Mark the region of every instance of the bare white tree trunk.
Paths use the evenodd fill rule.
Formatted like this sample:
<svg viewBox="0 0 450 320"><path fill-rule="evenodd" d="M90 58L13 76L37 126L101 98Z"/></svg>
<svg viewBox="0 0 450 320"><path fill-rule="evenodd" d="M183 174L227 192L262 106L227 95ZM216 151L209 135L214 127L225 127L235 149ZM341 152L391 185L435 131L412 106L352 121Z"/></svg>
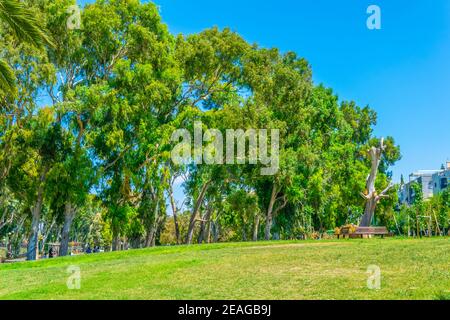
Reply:
<svg viewBox="0 0 450 320"><path fill-rule="evenodd" d="M384 190L379 194L377 192L375 188L375 184L379 166L380 164L383 151L385 150L384 140L382 137L379 148L373 147L369 150L369 154L371 158L371 171L368 177L367 182L367 194L361 194L366 200L365 212L360 223L360 227L369 227L375 212L377 205L382 198L388 197L386 194L393 185L390 185Z"/></svg>

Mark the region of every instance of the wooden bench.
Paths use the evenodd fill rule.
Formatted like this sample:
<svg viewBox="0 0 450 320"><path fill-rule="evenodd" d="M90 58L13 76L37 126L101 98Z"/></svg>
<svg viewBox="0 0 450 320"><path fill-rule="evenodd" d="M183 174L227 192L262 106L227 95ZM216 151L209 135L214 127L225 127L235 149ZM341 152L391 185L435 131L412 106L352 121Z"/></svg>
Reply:
<svg viewBox="0 0 450 320"><path fill-rule="evenodd" d="M381 236L381 238L385 238L383 237L386 236L390 235L386 227L356 227L356 231L352 233L349 227L343 227L340 234L338 236L337 234L338 238L339 239L341 235L344 239L345 237L350 238L361 238L373 236Z"/></svg>

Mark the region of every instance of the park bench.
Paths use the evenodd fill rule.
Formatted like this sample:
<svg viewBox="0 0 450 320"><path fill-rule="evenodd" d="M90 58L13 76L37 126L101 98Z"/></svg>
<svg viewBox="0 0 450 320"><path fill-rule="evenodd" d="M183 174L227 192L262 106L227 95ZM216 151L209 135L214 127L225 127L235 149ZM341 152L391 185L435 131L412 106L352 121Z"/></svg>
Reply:
<svg viewBox="0 0 450 320"><path fill-rule="evenodd" d="M341 230L340 234L337 235L339 240L340 236L344 238L360 238L376 236L380 236L383 238L390 235L386 227L356 227L356 230L353 232L350 231L350 227L343 227Z"/></svg>

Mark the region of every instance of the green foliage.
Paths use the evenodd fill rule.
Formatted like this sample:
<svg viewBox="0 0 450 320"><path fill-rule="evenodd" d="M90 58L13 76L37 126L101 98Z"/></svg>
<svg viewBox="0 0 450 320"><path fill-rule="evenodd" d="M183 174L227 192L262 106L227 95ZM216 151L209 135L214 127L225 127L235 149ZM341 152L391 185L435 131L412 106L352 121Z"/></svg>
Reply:
<svg viewBox="0 0 450 320"><path fill-rule="evenodd" d="M8 26L12 33L18 41L28 43L36 47L41 48L45 45L54 45L40 24L40 15L35 11L28 7L18 0L0 0L0 22L4 23ZM12 95L16 94L15 82L13 72L9 66L4 60L0 60L0 94Z"/></svg>
<svg viewBox="0 0 450 320"><path fill-rule="evenodd" d="M293 52L282 53L276 48L268 49L249 44L238 34L228 29L211 28L196 34L173 36L162 22L155 4L137 1L99 0L82 9L82 29L67 31L68 7L76 2L72 0L29 0L23 5L24 15L10 15L5 19L27 17L31 11L36 17L16 29L0 28L0 49L5 62L0 67L6 80L17 79L17 96L10 95L1 100L0 123L0 192L12 194L16 203L14 208L24 220L14 220L15 229L26 234L31 226L30 208L37 208L34 219L50 230L48 236L57 242L60 229L71 228L70 238L119 250L119 241L135 248L173 242L167 230L175 230L175 223L167 209L167 199L175 177L185 174L184 188L186 193L185 212L180 215L179 229L183 239L190 234L205 242L270 238L271 232L283 239L301 238L357 221L362 214L364 202L361 195L370 166L366 150L380 142L372 133L377 120L375 111L351 101L341 101L331 88L313 84L310 63ZM193 133L195 121L202 121L203 129L215 128L225 136L226 129L280 129L280 169L272 176L261 176L261 164L210 165L189 163L184 166L174 166L169 155L174 145L170 138L175 129L185 129ZM400 151L393 138L388 137L376 185L378 191L384 189L391 181L390 167L400 158ZM393 208L398 200L393 189L389 198L380 204L377 220L392 227ZM438 219L444 224L447 211L439 204ZM44 25L38 29L30 27L39 18ZM38 100L42 94L46 95L46 107ZM18 44L14 39L18 36L27 42ZM402 216L398 229L404 228L405 222ZM50 229L54 219L57 225Z"/></svg>

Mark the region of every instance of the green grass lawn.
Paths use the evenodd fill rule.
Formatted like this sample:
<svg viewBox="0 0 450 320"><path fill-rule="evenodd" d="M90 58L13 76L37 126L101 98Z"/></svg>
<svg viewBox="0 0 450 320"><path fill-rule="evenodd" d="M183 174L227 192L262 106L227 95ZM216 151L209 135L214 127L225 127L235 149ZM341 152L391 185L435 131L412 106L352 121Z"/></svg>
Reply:
<svg viewBox="0 0 450 320"><path fill-rule="evenodd" d="M391 239L308 241L296 242L268 242L233 244L218 244L198 246L162 247L149 249L61 258L42 261L0 265L0 299L446 299L450 298L450 238L435 239ZM367 285L367 269L370 264L381 267L381 290L368 290ZM77 290L68 290L66 283L69 275L66 270L70 266L78 266L81 271L81 288Z"/></svg>

